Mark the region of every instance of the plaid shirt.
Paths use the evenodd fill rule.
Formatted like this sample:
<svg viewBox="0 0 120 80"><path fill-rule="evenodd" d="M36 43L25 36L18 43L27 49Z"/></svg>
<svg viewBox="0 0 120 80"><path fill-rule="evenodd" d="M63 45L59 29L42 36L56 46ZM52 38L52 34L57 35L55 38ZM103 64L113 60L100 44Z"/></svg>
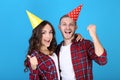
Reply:
<svg viewBox="0 0 120 80"><path fill-rule="evenodd" d="M99 57L95 54L94 47L93 43L92 42L88 40L84 40L77 42L73 40L73 42L71 46L71 56L73 67L75 74L76 80L93 80L92 67L92 60L93 60L100 65L105 65L107 62L106 53L105 48L103 54ZM56 52L58 56L58 59L60 54L59 50L60 52L60 48L62 44L62 42L59 46L58 44L58 47L56 51Z"/></svg>
<svg viewBox="0 0 120 80"><path fill-rule="evenodd" d="M36 70L32 70L30 63L29 61L28 63L30 71L30 80L58 80L58 77L56 67L53 60L47 55L43 54L44 53L39 53L36 51L34 51L31 56L34 57L32 56L36 56L38 61L37 69Z"/></svg>

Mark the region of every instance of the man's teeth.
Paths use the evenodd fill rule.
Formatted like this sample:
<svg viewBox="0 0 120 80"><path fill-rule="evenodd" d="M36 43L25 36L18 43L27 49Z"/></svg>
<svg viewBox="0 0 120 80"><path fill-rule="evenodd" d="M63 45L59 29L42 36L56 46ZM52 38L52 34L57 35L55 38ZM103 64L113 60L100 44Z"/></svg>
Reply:
<svg viewBox="0 0 120 80"><path fill-rule="evenodd" d="M68 34L69 33L70 34L72 32L64 32Z"/></svg>

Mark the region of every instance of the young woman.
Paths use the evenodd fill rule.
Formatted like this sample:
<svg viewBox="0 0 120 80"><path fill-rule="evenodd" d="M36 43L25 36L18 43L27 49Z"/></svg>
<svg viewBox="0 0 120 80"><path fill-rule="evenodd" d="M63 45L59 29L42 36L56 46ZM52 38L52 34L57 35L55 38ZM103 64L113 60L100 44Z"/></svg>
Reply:
<svg viewBox="0 0 120 80"><path fill-rule="evenodd" d="M58 66L58 60L56 54L54 52L56 48L57 44L55 37L55 32L53 27L50 22L46 21L41 22L35 29L33 29L32 35L29 41L29 47L27 55L28 55L24 63L25 67L26 65L25 71L28 71L29 68L30 71L30 80L60 80Z"/></svg>

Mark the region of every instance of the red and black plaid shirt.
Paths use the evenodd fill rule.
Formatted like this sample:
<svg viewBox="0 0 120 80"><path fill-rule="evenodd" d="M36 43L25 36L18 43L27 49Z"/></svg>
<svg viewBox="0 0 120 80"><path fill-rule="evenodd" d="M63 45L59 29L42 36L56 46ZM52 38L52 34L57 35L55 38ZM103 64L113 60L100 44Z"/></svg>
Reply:
<svg viewBox="0 0 120 80"><path fill-rule="evenodd" d="M77 42L73 40L73 42L71 46L71 56L73 67L75 74L76 80L93 80L92 67L92 60L93 60L100 65L105 65L107 62L106 53L105 48L103 53L102 55L98 57L95 53L94 48L94 46L92 42L88 40L85 40ZM58 59L60 54L59 50L60 52L60 48L62 44L62 42L58 47L56 51L56 52L58 56Z"/></svg>
<svg viewBox="0 0 120 80"><path fill-rule="evenodd" d="M28 63L30 71L30 80L59 80L58 77L56 67L54 62L49 56L42 53L40 53L36 51L35 50L32 54L32 58L34 56L36 56L38 61L37 69L36 70L32 70L30 63L29 61Z"/></svg>

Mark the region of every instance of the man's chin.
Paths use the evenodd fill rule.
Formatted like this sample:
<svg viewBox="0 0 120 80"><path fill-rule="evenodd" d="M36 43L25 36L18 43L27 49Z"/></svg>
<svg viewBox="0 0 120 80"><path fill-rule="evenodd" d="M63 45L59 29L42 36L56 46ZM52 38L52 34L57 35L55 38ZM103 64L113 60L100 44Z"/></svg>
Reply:
<svg viewBox="0 0 120 80"><path fill-rule="evenodd" d="M64 40L70 40L72 38L70 37L64 37Z"/></svg>
<svg viewBox="0 0 120 80"><path fill-rule="evenodd" d="M64 40L72 40L73 36L64 36Z"/></svg>

